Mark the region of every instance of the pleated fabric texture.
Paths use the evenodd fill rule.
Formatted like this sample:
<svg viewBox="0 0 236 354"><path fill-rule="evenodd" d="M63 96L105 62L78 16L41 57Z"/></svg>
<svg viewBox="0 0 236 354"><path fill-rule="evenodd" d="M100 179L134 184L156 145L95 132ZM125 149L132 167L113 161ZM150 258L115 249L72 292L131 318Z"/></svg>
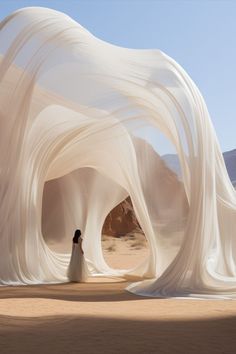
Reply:
<svg viewBox="0 0 236 354"><path fill-rule="evenodd" d="M67 281L67 271L70 255L53 252L47 245L48 237L62 238L73 234L74 228L81 228L84 238L83 247L93 276L107 275L111 276L140 277L141 281L129 285L128 290L141 295L160 297L164 296L234 298L236 294L236 193L229 179L216 135L205 103L198 89L186 72L175 61L159 50L141 50L118 47L98 39L65 14L47 8L25 8L14 13L0 23L0 252L0 284L29 284ZM101 230L107 214L129 195L132 201L137 218L147 238L150 250L149 257L133 269L115 270L108 266L104 260L101 245ZM174 146L181 165L182 181L164 165L148 137L136 138L135 131L143 126L162 133Z"/></svg>

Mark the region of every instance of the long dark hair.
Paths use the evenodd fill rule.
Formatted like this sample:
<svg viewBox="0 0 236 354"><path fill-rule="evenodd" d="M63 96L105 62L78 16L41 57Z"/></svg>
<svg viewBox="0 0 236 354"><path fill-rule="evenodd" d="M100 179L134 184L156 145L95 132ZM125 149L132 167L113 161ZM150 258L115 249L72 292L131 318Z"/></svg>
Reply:
<svg viewBox="0 0 236 354"><path fill-rule="evenodd" d="M78 240L81 235L81 231L79 229L75 230L75 231L73 239L73 243L78 243Z"/></svg>

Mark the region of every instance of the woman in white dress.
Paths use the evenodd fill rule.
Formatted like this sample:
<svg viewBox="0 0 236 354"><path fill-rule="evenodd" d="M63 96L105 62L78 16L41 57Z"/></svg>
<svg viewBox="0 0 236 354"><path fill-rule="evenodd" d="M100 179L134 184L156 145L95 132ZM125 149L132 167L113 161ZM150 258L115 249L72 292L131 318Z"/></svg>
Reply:
<svg viewBox="0 0 236 354"><path fill-rule="evenodd" d="M89 276L89 272L87 264L84 255L84 253L82 245L83 239L81 235L81 231L77 229L74 234L73 240L72 251L71 257L68 269L68 277L70 281L75 282L85 282Z"/></svg>

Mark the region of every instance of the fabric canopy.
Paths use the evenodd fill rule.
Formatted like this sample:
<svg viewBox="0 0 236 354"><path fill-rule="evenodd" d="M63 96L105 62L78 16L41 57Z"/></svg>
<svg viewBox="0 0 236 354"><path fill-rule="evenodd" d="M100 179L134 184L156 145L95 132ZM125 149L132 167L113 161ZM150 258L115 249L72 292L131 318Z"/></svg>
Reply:
<svg viewBox="0 0 236 354"><path fill-rule="evenodd" d="M80 228L84 235L84 247L91 274L142 278L141 282L129 284L128 290L141 295L164 296L235 297L236 293L236 193L229 179L219 145L205 102L196 86L187 74L175 61L159 50L141 50L118 47L98 39L65 14L47 8L24 8L10 15L0 23L0 182L0 284L29 284L47 282L62 282L67 280L66 275L70 255L53 252L47 245L47 238L71 236L74 228ZM129 195L132 201L137 218L147 238L150 250L149 257L134 269L116 270L109 267L104 260L101 245L101 230L107 214ZM163 164L157 150L148 135L137 138L135 132L147 126L152 132L161 132L175 148L181 165L182 181Z"/></svg>

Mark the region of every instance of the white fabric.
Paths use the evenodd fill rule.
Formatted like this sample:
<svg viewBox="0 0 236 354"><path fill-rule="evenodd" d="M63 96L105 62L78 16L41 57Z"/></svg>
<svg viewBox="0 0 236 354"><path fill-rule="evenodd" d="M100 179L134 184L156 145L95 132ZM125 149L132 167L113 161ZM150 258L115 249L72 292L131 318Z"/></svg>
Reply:
<svg viewBox="0 0 236 354"><path fill-rule="evenodd" d="M68 279L73 282L86 282L89 276L89 271L88 266L86 262L85 257L81 250L82 244L81 246L82 240L83 239L79 238L78 243L73 243L71 257L68 269Z"/></svg>
<svg viewBox="0 0 236 354"><path fill-rule="evenodd" d="M138 294L157 296L191 296L236 297L236 193L229 180L218 142L204 101L198 89L183 69L172 59L158 50L136 50L114 46L96 38L68 16L50 9L38 8L25 8L14 13L0 23L0 201L0 284L23 284L65 281L70 255L56 253L50 250L45 241L49 238L58 236L72 235L75 228L83 229L85 253L94 268L93 274L120 275L128 276L135 275L153 279L130 285L128 289ZM150 256L135 269L120 271L109 268L104 259L101 247L101 229L106 216L110 210L130 194L136 215L149 243ZM154 131L161 131L174 146L181 164L183 184L160 162L158 154L152 149L148 138L138 140L134 135L135 129L142 126L148 126Z"/></svg>

